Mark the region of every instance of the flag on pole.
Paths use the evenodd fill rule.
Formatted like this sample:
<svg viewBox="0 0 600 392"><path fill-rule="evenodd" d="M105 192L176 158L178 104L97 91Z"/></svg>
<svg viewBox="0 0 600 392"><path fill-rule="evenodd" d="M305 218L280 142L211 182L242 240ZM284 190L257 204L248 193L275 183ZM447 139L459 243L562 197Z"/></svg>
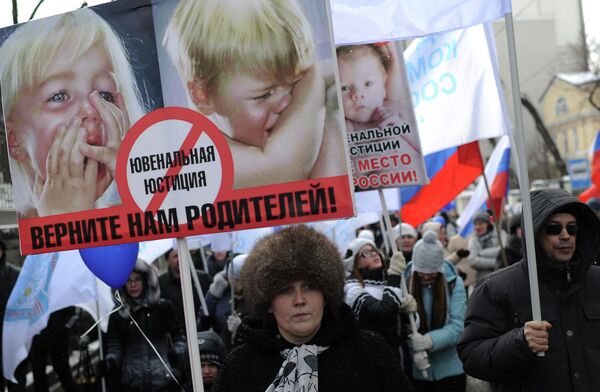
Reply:
<svg viewBox="0 0 600 392"><path fill-rule="evenodd" d="M411 92L413 98L427 172L431 180L429 185L403 188L401 192L403 220L416 227L440 210L478 177L484 170L477 140L505 135L510 131L503 97L497 77L496 52L488 27L480 25L466 29L415 40L405 53L405 57Z"/></svg>
<svg viewBox="0 0 600 392"><path fill-rule="evenodd" d="M591 186L579 195L579 199L585 202L592 198L600 198L600 130L599 128L592 144L590 152L591 158Z"/></svg>
<svg viewBox="0 0 600 392"><path fill-rule="evenodd" d="M486 189L484 180L480 181L469 202L458 219L457 224L460 229L460 234L464 239L471 233L473 228L472 221L473 216L477 211L484 210L493 210L496 217L500 220L502 211L502 203L508 192L510 157L510 144L508 136L503 136L499 140L490 157L486 165L485 172L490 187L491 203Z"/></svg>
<svg viewBox="0 0 600 392"><path fill-rule="evenodd" d="M405 61L423 153L425 155L440 151L477 140L498 137L507 133L511 130L505 117L506 111L500 84L497 78L496 53L492 36L486 32L487 26L479 25L470 28L422 38L414 41L405 52Z"/></svg>
<svg viewBox="0 0 600 392"><path fill-rule="evenodd" d="M417 37L459 29L495 20L502 17L506 13L511 12L511 0L421 0L417 1L409 0L372 0L368 2L361 0L331 0L334 35L337 45L385 41Z"/></svg>
<svg viewBox="0 0 600 392"><path fill-rule="evenodd" d="M26 258L16 283L7 303L5 314L2 340L3 374L6 379L16 381L13 376L16 368L28 355L33 336L37 334L46 327L50 313L66 307L81 304L88 304L84 308L97 317L94 305L89 304L98 298L98 286L102 287L100 299L100 314L107 314L113 306L112 299L106 300L106 292L110 293L110 288L98 280L88 269L79 255L78 251L67 252L33 255Z"/></svg>
<svg viewBox="0 0 600 392"><path fill-rule="evenodd" d="M452 200L481 174L483 170L483 164L477 141L465 145L454 147L425 156L425 162L427 173L431 180L429 185L402 188L400 192L402 207L402 220L416 227L428 219Z"/></svg>

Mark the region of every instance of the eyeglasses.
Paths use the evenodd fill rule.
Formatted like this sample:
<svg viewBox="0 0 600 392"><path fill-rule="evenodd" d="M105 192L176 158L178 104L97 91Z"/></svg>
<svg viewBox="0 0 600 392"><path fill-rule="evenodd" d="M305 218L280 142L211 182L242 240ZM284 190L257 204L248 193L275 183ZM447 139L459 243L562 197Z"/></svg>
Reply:
<svg viewBox="0 0 600 392"><path fill-rule="evenodd" d="M573 236L577 234L578 230L578 226L575 224L569 224L565 226L560 225L562 224L555 223L551 223L545 227L545 234L548 235L554 236L559 235L562 233L563 228L565 228L567 232L570 236Z"/></svg>
<svg viewBox="0 0 600 392"><path fill-rule="evenodd" d="M374 250L372 249L370 250L363 250L359 255L364 258L370 258L375 256L379 254Z"/></svg>

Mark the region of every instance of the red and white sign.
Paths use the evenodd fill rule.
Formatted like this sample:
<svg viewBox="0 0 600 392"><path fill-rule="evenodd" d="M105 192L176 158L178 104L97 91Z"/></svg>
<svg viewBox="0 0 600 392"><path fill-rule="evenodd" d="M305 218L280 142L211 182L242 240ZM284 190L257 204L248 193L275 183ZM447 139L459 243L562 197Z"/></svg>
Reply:
<svg viewBox="0 0 600 392"><path fill-rule="evenodd" d="M223 191L230 191L232 187L233 169L231 154L223 135L206 117L195 111L183 108L168 107L150 113L132 127L120 149L117 164L117 182L124 204L134 206L143 211L170 210L175 209L179 223L187 223L188 218L183 207L187 205L202 205L214 202Z"/></svg>

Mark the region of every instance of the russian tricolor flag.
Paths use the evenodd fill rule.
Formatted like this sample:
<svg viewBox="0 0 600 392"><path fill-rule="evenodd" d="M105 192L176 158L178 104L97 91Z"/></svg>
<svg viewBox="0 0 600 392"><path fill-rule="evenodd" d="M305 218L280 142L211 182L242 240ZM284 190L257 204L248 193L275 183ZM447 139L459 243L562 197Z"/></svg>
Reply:
<svg viewBox="0 0 600 392"><path fill-rule="evenodd" d="M579 195L579 199L585 202L592 198L600 198L600 129L599 129L592 145L591 156L591 180L592 184L589 188Z"/></svg>
<svg viewBox="0 0 600 392"><path fill-rule="evenodd" d="M497 220L501 218L503 199L507 196L508 190L510 159L510 144L508 136L503 136L499 140L486 165L485 172L490 188L491 203L486 189L484 180L480 181L471 198L457 222L460 229L460 235L465 238L472 232L472 217L477 211L484 210L493 210Z"/></svg>
<svg viewBox="0 0 600 392"><path fill-rule="evenodd" d="M483 172L483 167L478 142L477 141L429 154L424 157L427 173L430 180L429 185L406 187L401 189L402 220L416 227L431 217L451 201Z"/></svg>

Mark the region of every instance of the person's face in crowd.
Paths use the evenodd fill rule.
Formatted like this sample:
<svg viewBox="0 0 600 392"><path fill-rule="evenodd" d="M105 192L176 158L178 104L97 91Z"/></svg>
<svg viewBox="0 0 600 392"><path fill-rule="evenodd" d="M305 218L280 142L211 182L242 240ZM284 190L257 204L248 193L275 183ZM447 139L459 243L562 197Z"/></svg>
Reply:
<svg viewBox="0 0 600 392"><path fill-rule="evenodd" d="M551 216L546 223L539 236L540 247L550 261L560 263L568 263L572 258L576 248L576 239L578 227L576 219L574 215L567 213L559 213Z"/></svg>
<svg viewBox="0 0 600 392"><path fill-rule="evenodd" d="M276 125L281 115L291 102L293 84L281 85L271 80L254 76L250 74L237 72L227 74L217 81L216 92L211 100L211 110L226 118L231 125L232 138L244 144L262 148Z"/></svg>
<svg viewBox="0 0 600 392"><path fill-rule="evenodd" d="M277 322L279 331L283 337L289 342L293 344L302 344L307 342L316 334L320 327L322 319L325 304L323 294L321 290L302 280L298 280L290 283L280 290L271 301L269 312L273 314Z"/></svg>
<svg viewBox="0 0 600 392"><path fill-rule="evenodd" d="M433 284L437 278L439 274L439 272L430 273L418 272L417 272L422 284L427 286Z"/></svg>
<svg viewBox="0 0 600 392"><path fill-rule="evenodd" d="M439 233L438 238L444 248L446 248L448 243L448 238L446 230L444 226L441 226L440 229Z"/></svg>
<svg viewBox="0 0 600 392"><path fill-rule="evenodd" d="M482 236L487 233L488 229L488 224L487 222L479 221L475 221L474 224L474 231L477 236Z"/></svg>
<svg viewBox="0 0 600 392"><path fill-rule="evenodd" d="M205 384L211 384L214 382L219 371L219 367L211 362L201 362L201 366L203 382Z"/></svg>
<svg viewBox="0 0 600 392"><path fill-rule="evenodd" d="M141 274L137 272L132 272L129 277L126 283L126 290L128 294L131 298L136 299L142 296L144 289L144 284L143 279Z"/></svg>
<svg viewBox="0 0 600 392"><path fill-rule="evenodd" d="M220 262L224 262L226 259L227 255L227 251L213 251L213 256L216 261Z"/></svg>
<svg viewBox="0 0 600 392"><path fill-rule="evenodd" d="M359 269L376 269L382 267L382 261L380 256L378 252L370 245L365 245L359 250L357 257L357 265Z"/></svg>
<svg viewBox="0 0 600 392"><path fill-rule="evenodd" d="M520 227L518 227L515 232L515 235L519 238L524 238L522 237L523 235L522 228Z"/></svg>
<svg viewBox="0 0 600 392"><path fill-rule="evenodd" d="M22 91L8 118L7 127L11 157L22 163L33 184L37 176L44 182L47 176L46 165L48 154L59 129L63 127L68 127L72 120L78 117L81 121L81 132L85 132L85 142L91 145L102 145L106 143L102 121L98 110L101 100L117 105L117 97L120 93L110 60L105 50L95 45L83 55L72 61L59 52L48 66L44 79L35 87ZM109 174L103 164L98 166L97 189L103 191L103 187ZM85 162L84 158L80 156L78 161ZM78 152L66 151L72 155Z"/></svg>
<svg viewBox="0 0 600 392"><path fill-rule="evenodd" d="M341 85L342 97L344 112L347 119L359 123L366 123L370 121L376 110L383 105L386 93L385 94L386 73L380 58L370 50L362 49L361 51L362 55L350 56L343 56L338 60Z"/></svg>
<svg viewBox="0 0 600 392"><path fill-rule="evenodd" d="M172 250L171 250L167 257L167 260L169 268L174 272L176 276L179 276L179 262L178 251L174 249Z"/></svg>
<svg viewBox="0 0 600 392"><path fill-rule="evenodd" d="M414 236L410 235L402 235L401 238L401 248L403 252L409 252L413 250L414 246L416 243L416 239Z"/></svg>

